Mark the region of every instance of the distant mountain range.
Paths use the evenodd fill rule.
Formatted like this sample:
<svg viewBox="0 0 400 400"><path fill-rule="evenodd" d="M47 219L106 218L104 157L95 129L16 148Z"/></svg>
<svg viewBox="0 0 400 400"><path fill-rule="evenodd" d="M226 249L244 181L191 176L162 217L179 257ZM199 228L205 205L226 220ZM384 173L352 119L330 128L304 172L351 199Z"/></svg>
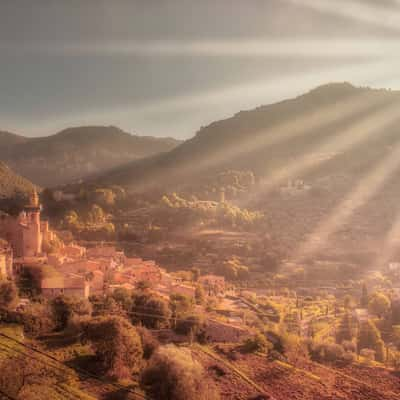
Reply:
<svg viewBox="0 0 400 400"><path fill-rule="evenodd" d="M317 160L321 158L333 158L331 163L321 163L321 173L337 161L337 167L345 171L364 163L369 155L375 154L393 143L397 138L397 128L399 124L393 109L397 105L400 113L400 92L355 87L347 83L338 83L321 86L299 97L270 105L262 106L250 111L242 111L230 118L215 122L201 129L195 136L168 152L132 162L108 172L100 178L104 181L139 188L153 186L182 184L223 169L248 169L253 171L259 179L269 179L275 172L292 164L296 158L303 157L308 154ZM357 130L356 135L362 136L365 129L365 140L361 140L354 146L345 147L342 143L352 141L353 130ZM384 122L368 135L368 130L373 124L373 116L376 112L379 122L384 118ZM372 150L365 146L377 140L377 145ZM391 114L384 117L387 108L392 110ZM337 145L333 142L337 136ZM357 126L364 121L363 126ZM288 179L293 178L288 173Z"/></svg>
<svg viewBox="0 0 400 400"><path fill-rule="evenodd" d="M396 218L400 218L400 187L398 180L400 169L400 92L355 87L347 83L337 83L322 86L296 98L238 113L230 118L215 122L201 129L195 136L168 152L132 162L108 172L99 178L97 182L123 185L134 191L157 189L168 192L192 187L224 170L250 170L254 172L257 184L254 190L245 197L235 200L239 205L264 211L268 220L268 231L288 248L294 248L309 235L318 242L319 232L313 232L326 217L345 214L330 238L331 250L366 251L372 250L377 252Z"/></svg>
<svg viewBox="0 0 400 400"><path fill-rule="evenodd" d="M0 159L13 168L16 172L42 187L59 185L87 178L89 176L100 173L133 160L169 151L182 142L172 138L160 138L132 135L114 126L87 126L66 129L52 136L33 138L26 137L7 132L0 132Z"/></svg>

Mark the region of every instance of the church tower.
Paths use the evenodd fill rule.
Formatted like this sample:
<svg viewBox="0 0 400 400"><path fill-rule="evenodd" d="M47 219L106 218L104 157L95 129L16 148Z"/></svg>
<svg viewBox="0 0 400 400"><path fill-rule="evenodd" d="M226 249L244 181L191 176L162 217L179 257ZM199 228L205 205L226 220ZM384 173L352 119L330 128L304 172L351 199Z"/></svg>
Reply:
<svg viewBox="0 0 400 400"><path fill-rule="evenodd" d="M31 194L28 205L24 207L25 223L23 229L23 255L27 257L33 257L37 256L42 253L42 240L41 229L40 216L41 208L39 202L39 198L36 189L34 189Z"/></svg>

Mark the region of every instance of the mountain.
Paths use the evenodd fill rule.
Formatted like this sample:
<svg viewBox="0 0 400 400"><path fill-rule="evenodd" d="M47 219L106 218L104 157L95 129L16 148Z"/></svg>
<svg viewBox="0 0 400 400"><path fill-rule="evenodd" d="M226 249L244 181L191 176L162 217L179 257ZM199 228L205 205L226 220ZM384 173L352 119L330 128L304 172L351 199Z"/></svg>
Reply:
<svg viewBox="0 0 400 400"><path fill-rule="evenodd" d="M103 172L110 168L115 167L136 159L171 150L181 142L171 138L160 138L132 135L116 127L94 126L67 128L53 136L34 138L29 138L6 132L0 132L0 158L12 167L16 172L41 186L50 186L63 184L86 178L91 175Z"/></svg>
<svg viewBox="0 0 400 400"><path fill-rule="evenodd" d="M358 125L365 120L366 130L368 129L367 119L376 112L381 119L385 109L394 107L394 103L400 105L400 93L366 88L357 88L348 83L338 83L321 86L299 97L247 111L242 111L230 118L212 123L200 129L195 136L168 152L141 160L131 162L103 175L102 180L137 188L190 182L207 174L226 169L248 169L253 171L259 179L266 178L276 169L283 168L296 158L309 154L317 159L321 157L328 157L328 153L337 153L334 158L339 159L346 149L340 145L347 137L349 142L353 125L360 136ZM390 126L367 135L365 139L381 138L379 143L384 146L392 142L394 129L398 126L394 123L394 115L391 115L393 122ZM360 147L349 147L356 160L349 159L345 162L362 161ZM323 146L324 141L331 141L338 137L338 146Z"/></svg>
<svg viewBox="0 0 400 400"><path fill-rule="evenodd" d="M266 215L269 233L290 250L308 237L317 241L324 230L332 229L329 238L332 251L367 252L372 249L378 253L393 223L400 216L398 176L400 172L400 92L380 89L360 88L347 83L336 83L321 86L299 97L241 112L227 119L215 122L199 130L195 136L169 152L133 162L115 169L99 178L100 183L124 185L134 191L157 189L165 192L178 191L196 192L196 186L226 170L253 171L257 182L254 189L239 198L227 199L244 207L263 211ZM327 219L328 224L320 226Z"/></svg>
<svg viewBox="0 0 400 400"><path fill-rule="evenodd" d="M25 204L30 195L34 189L34 185L26 179L18 175L10 169L7 165L0 161L0 210L7 211L11 211Z"/></svg>

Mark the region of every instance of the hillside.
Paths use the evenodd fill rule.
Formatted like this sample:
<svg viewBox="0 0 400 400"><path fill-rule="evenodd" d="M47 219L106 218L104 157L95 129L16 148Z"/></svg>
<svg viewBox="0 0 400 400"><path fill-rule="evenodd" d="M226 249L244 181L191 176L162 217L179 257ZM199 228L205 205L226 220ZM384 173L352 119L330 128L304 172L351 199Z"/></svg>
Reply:
<svg viewBox="0 0 400 400"><path fill-rule="evenodd" d="M230 118L212 123L208 126L201 128L193 138L185 142L170 152L123 166L105 175L102 179L122 184L136 186L140 183L159 185L158 178L169 184L188 181L195 176L200 177L209 172L226 169L252 169L259 179L270 174L272 168L285 166L291 158L308 153L318 155L318 150L313 146L340 135L357 123L389 107L393 108L393 103L400 103L400 93L366 88L357 88L347 83L322 86L296 98L246 111L242 111ZM385 134L380 142L384 146L391 143L391 135L395 126L390 126L390 130L385 129ZM370 138L378 138L382 132L378 130ZM358 148L352 148L352 154L358 153Z"/></svg>
<svg viewBox="0 0 400 400"><path fill-rule="evenodd" d="M28 138L5 132L0 132L0 158L11 166L16 172L41 186L50 186L63 184L82 179L94 174L100 173L135 159L150 156L157 153L169 151L180 142L171 138L158 138L132 135L112 126L106 127L96 126L69 128L51 136L35 138Z"/></svg>
<svg viewBox="0 0 400 400"><path fill-rule="evenodd" d="M24 203L34 188L34 185L26 179L18 175L11 170L7 165L0 161L0 210L11 211L20 205Z"/></svg>
<svg viewBox="0 0 400 400"><path fill-rule="evenodd" d="M122 184L135 191L153 188L170 192L175 190L195 193L198 186L225 169L254 171L257 183L254 188L244 196L228 199L233 202L249 208L264 211L267 216L268 232L278 239L285 247L291 249L310 236L316 240L327 231L327 226L318 226L332 214L345 214L340 219L328 221L332 227L329 238L338 246L331 246L329 251L341 253L348 251L364 253L373 248L377 253L400 210L398 204L400 192L396 177L400 169L399 144L400 92L365 88L357 88L347 83L340 83L321 86L299 97L247 111L243 111L225 120L215 122L201 129L194 137L167 153L130 163L105 175L100 179L103 183Z"/></svg>

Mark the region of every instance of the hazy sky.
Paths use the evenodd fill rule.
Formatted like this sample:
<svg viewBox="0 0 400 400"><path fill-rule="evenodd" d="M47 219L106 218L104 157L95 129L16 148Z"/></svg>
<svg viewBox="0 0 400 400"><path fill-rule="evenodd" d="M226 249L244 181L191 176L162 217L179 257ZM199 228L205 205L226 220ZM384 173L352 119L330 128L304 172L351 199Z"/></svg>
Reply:
<svg viewBox="0 0 400 400"><path fill-rule="evenodd" d="M319 84L335 81L349 81L359 85L400 88L399 68L400 64L400 0L111 0L0 0L0 129L31 136L51 134L68 126L85 125L116 125L132 133L185 138L192 136L201 126L243 110L297 95Z"/></svg>

